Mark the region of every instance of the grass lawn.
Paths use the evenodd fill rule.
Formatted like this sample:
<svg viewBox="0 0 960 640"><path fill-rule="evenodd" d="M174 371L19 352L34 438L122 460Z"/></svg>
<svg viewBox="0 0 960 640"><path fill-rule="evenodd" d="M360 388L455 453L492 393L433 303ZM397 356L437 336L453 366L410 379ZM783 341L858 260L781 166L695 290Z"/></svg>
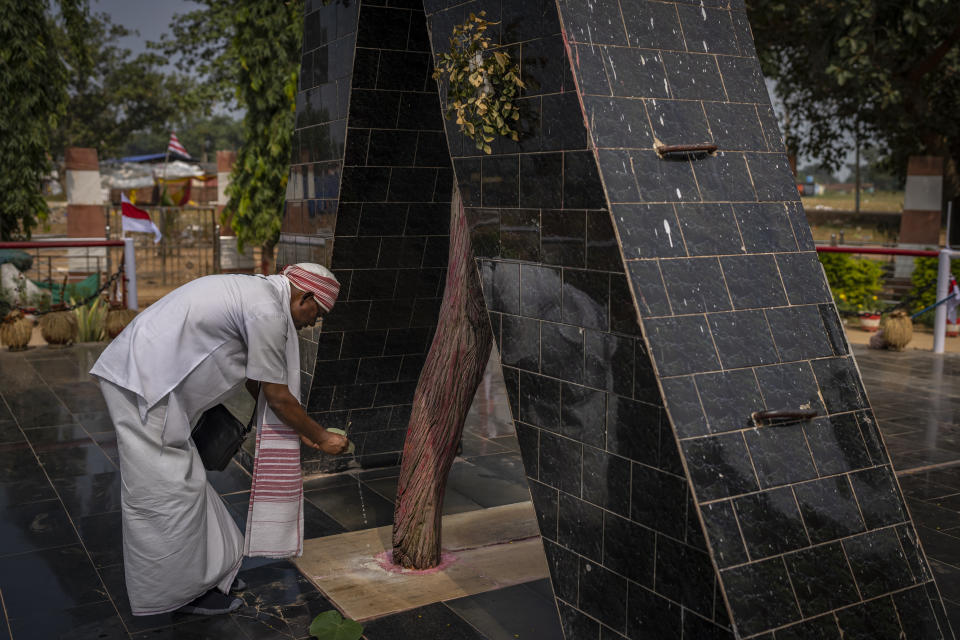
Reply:
<svg viewBox="0 0 960 640"><path fill-rule="evenodd" d="M904 197L904 191L882 191L873 193L861 193L861 211L894 212L902 212ZM818 196L802 197L804 208L810 210L822 210L855 211L855 199L853 193L828 192Z"/></svg>

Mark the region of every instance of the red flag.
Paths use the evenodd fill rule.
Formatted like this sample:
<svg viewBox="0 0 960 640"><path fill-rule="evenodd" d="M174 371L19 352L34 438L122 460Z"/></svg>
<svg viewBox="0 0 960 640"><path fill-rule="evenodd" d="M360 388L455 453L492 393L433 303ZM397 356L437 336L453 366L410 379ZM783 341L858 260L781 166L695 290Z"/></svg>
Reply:
<svg viewBox="0 0 960 640"><path fill-rule="evenodd" d="M158 243L162 237L161 232L151 220L148 212L135 206L130 202L125 193L121 193L121 200L122 226L122 231L153 233L155 237L154 243Z"/></svg>
<svg viewBox="0 0 960 640"><path fill-rule="evenodd" d="M175 153L187 158L191 157L190 156L183 145L180 142L174 132L171 132L170 139L168 143L168 147L167 151Z"/></svg>

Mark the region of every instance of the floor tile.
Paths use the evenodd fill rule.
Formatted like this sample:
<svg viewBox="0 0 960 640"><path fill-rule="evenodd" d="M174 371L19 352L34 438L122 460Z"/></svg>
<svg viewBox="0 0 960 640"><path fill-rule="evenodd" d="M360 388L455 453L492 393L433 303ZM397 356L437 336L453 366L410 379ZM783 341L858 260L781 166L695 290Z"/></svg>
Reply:
<svg viewBox="0 0 960 640"><path fill-rule="evenodd" d="M30 363L32 369L50 385L77 382L81 383L92 382L93 378L88 372L90 367L79 359L74 357L43 360L36 360Z"/></svg>
<svg viewBox="0 0 960 640"><path fill-rule="evenodd" d="M960 630L960 604L951 602L944 602L949 622L955 634Z"/></svg>
<svg viewBox="0 0 960 640"><path fill-rule="evenodd" d="M917 531L924 550L929 560L937 560L960 568L960 538L922 526L918 526Z"/></svg>
<svg viewBox="0 0 960 640"><path fill-rule="evenodd" d="M10 409L18 423L23 428L47 426L70 423L72 419L71 413L58 399L54 393L45 387L27 389L13 393L4 393L4 397L9 405Z"/></svg>
<svg viewBox="0 0 960 640"><path fill-rule="evenodd" d="M273 640L277 634L270 635L266 632L273 626L280 622L287 633L294 638L314 638L309 633L309 627L315 617L321 613L334 609L333 605L321 595L306 602L275 606L259 607L261 618L257 621L257 626L243 625L243 619L240 615L236 616L237 621L252 640ZM269 620L262 619L269 614Z"/></svg>
<svg viewBox="0 0 960 640"><path fill-rule="evenodd" d="M251 476L237 464L231 461L223 471L207 471L207 478L210 483L219 494L226 494L249 490L251 485Z"/></svg>
<svg viewBox="0 0 960 640"><path fill-rule="evenodd" d="M454 464L448 480L448 487L462 494L485 508L530 500L530 494L525 482L521 484L500 478L495 473L484 467L468 463Z"/></svg>
<svg viewBox="0 0 960 640"><path fill-rule="evenodd" d="M525 485L527 482L527 478L521 457L518 452L507 452L507 453L483 456L468 460L474 464L490 471L497 477L506 480Z"/></svg>
<svg viewBox="0 0 960 640"><path fill-rule="evenodd" d="M10 620L14 638L21 639L33 638L73 640L127 640L129 636L111 601L107 601L63 610L45 612L37 617Z"/></svg>
<svg viewBox="0 0 960 640"><path fill-rule="evenodd" d="M52 611L71 608L105 600L106 596L101 582L85 551L78 544L69 546L16 555L0 557L0 585L8 614L12 618L30 618Z"/></svg>
<svg viewBox="0 0 960 640"><path fill-rule="evenodd" d="M520 451L519 444L515 434L491 438L491 440L509 451Z"/></svg>
<svg viewBox="0 0 960 640"><path fill-rule="evenodd" d="M247 588L242 592L242 596L248 605L256 604L262 608L270 608L300 605L317 600L322 600L323 596L290 562L274 560L270 563L250 570L241 570L239 575L247 584Z"/></svg>
<svg viewBox="0 0 960 640"><path fill-rule="evenodd" d="M15 421L11 420L0 420L0 445L8 443L17 443L25 441L23 433Z"/></svg>
<svg viewBox="0 0 960 640"><path fill-rule="evenodd" d="M553 602L554 594L549 578L525 583L524 586L538 593L543 597Z"/></svg>
<svg viewBox="0 0 960 640"><path fill-rule="evenodd" d="M133 616L130 607L125 585L124 568L122 564L106 566L98 570L109 595L127 628L132 632L165 627L190 620L194 617L173 612L149 616Z"/></svg>
<svg viewBox="0 0 960 640"><path fill-rule="evenodd" d="M555 603L552 596L548 599L539 592L524 585L517 585L445 602L447 606L478 630L489 640L512 640L519 638L542 640L564 640Z"/></svg>
<svg viewBox="0 0 960 640"><path fill-rule="evenodd" d="M16 505L47 500L55 500L57 495L50 483L45 476L40 475L17 482L0 483L0 509Z"/></svg>
<svg viewBox="0 0 960 640"><path fill-rule="evenodd" d="M322 510L311 503L305 500L303 505L304 511L304 538L307 539L339 534L346 531L345 527L328 515Z"/></svg>
<svg viewBox="0 0 960 640"><path fill-rule="evenodd" d="M364 637L368 640L421 640L429 638L431 640L483 640L484 636L446 606L438 603L371 621L365 624Z"/></svg>
<svg viewBox="0 0 960 640"><path fill-rule="evenodd" d="M343 473L333 475L308 478L304 478L304 491L311 491L325 489L333 487L356 484L356 479L353 474Z"/></svg>
<svg viewBox="0 0 960 640"><path fill-rule="evenodd" d="M101 567L123 563L121 511L116 511L81 517L75 521L82 541L95 565Z"/></svg>
<svg viewBox="0 0 960 640"><path fill-rule="evenodd" d="M116 471L117 468L100 447L94 444L73 446L66 448L61 448L56 444L46 444L36 446L37 454L46 473L52 478L58 478L102 473Z"/></svg>
<svg viewBox="0 0 960 640"><path fill-rule="evenodd" d="M77 535L59 500L42 501L8 507L0 512L0 556L4 556L36 551L78 543Z"/></svg>
<svg viewBox="0 0 960 640"><path fill-rule="evenodd" d="M900 475L899 480L904 496L909 499L914 498L920 500L928 500L950 495L956 493L955 488L940 484L921 477L915 477L911 475Z"/></svg>
<svg viewBox="0 0 960 640"><path fill-rule="evenodd" d="M306 492L304 497L349 530L367 529L391 524L393 520L393 504L364 484L340 486L322 490Z"/></svg>
<svg viewBox="0 0 960 640"><path fill-rule="evenodd" d="M464 495L448 486L445 490L443 508L442 514L449 515L484 508ZM397 484L398 478L381 478L363 482L368 486L372 488L381 495L392 502L395 502L397 490Z"/></svg>
<svg viewBox="0 0 960 640"><path fill-rule="evenodd" d="M60 444L65 446L74 445L88 445L94 443L80 423L71 423L60 425L25 429L24 433L27 439L38 450L55 448L53 447L42 447L39 445L47 445Z"/></svg>
<svg viewBox="0 0 960 640"><path fill-rule="evenodd" d="M482 456L504 452L508 450L490 439L471 434L464 434L461 440L461 448L459 455L467 459L477 456Z"/></svg>
<svg viewBox="0 0 960 640"><path fill-rule="evenodd" d="M109 472L57 478L53 479L53 484L68 513L74 518L119 510L121 506L121 480L119 471L109 471Z"/></svg>
<svg viewBox="0 0 960 640"><path fill-rule="evenodd" d="M66 384L51 385L51 389L69 410L73 413L82 413L106 411L107 408L98 384L92 381L85 381Z"/></svg>
<svg viewBox="0 0 960 640"><path fill-rule="evenodd" d="M359 471L360 480L364 480L388 477L398 477L402 468L398 465L394 465Z"/></svg>
<svg viewBox="0 0 960 640"><path fill-rule="evenodd" d="M232 614L224 616L181 616L186 620L172 627L167 627L131 634L132 640L210 640L214 638L241 638L242 634Z"/></svg>
<svg viewBox="0 0 960 640"><path fill-rule="evenodd" d="M24 441L23 443L9 444L0 446L0 483L18 482L27 480L42 479L46 478L38 461L29 445Z"/></svg>
<svg viewBox="0 0 960 640"><path fill-rule="evenodd" d="M920 525L937 530L946 530L960 527L960 514L955 511L943 508L939 504L938 500L933 500L926 502L914 500L908 500L908 509L916 525Z"/></svg>
<svg viewBox="0 0 960 640"><path fill-rule="evenodd" d="M929 559L929 563L937 585L943 598L954 602L960 604L960 568L933 559Z"/></svg>
<svg viewBox="0 0 960 640"><path fill-rule="evenodd" d="M109 415L106 411L99 411L87 413L74 413L75 419L83 425L87 432L91 434L103 432L114 432L115 428Z"/></svg>

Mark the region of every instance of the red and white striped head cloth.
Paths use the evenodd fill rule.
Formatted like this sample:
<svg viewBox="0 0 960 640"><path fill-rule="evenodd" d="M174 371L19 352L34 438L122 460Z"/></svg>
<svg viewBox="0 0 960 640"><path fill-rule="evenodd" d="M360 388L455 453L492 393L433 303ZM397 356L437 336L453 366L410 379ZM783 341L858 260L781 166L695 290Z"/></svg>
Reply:
<svg viewBox="0 0 960 640"><path fill-rule="evenodd" d="M300 263L295 265L290 265L283 269L282 274L288 278L293 285L302 291L312 293L320 306L325 312L329 312L333 307L339 294L340 284L334 275L325 267L311 263Z"/></svg>

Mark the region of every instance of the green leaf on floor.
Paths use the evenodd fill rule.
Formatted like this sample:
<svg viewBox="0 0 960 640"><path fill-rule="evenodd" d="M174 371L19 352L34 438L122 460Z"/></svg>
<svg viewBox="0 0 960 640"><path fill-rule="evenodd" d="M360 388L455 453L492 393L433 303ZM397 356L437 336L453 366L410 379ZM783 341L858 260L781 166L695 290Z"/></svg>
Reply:
<svg viewBox="0 0 960 640"><path fill-rule="evenodd" d="M360 640L364 628L358 623L348 618L343 618L337 610L330 610L317 615L312 622L309 629L310 634L319 640Z"/></svg>

